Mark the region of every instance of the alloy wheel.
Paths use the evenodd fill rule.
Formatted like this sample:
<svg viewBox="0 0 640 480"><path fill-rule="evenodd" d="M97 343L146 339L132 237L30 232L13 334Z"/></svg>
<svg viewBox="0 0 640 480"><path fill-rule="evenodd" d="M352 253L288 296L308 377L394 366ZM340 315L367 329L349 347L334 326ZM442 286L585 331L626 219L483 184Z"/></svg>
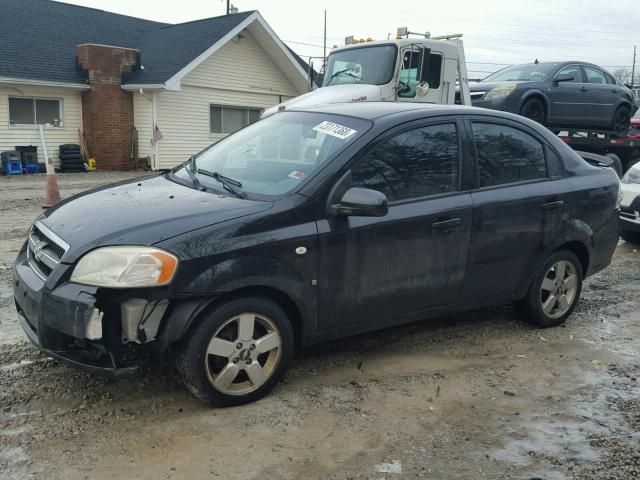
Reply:
<svg viewBox="0 0 640 480"><path fill-rule="evenodd" d="M229 395L245 395L258 389L272 376L278 365L282 354L282 339L276 324L266 316L255 313L244 313L227 320L220 326L211 339L208 345L204 360L207 377L211 385L220 392Z"/></svg>
<svg viewBox="0 0 640 480"><path fill-rule="evenodd" d="M621 134L626 133L629 128L630 116L625 109L619 109L616 115L614 122L614 126L616 133Z"/></svg>
<svg viewBox="0 0 640 480"><path fill-rule="evenodd" d="M553 264L547 272L542 282L540 294L540 301L543 312L550 318L559 318L568 312L576 299L576 295L579 283L575 266L570 261L562 260Z"/></svg>

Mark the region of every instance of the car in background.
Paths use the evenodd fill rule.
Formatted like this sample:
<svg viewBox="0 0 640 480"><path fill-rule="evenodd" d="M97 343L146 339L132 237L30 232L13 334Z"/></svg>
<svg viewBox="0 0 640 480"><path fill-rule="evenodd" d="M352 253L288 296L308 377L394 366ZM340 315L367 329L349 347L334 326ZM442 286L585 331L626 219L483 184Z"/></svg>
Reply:
<svg viewBox="0 0 640 480"><path fill-rule="evenodd" d="M185 384L195 395L215 405L239 405L265 396L282 377L295 348L450 313L514 301L526 321L541 327L560 326L578 303L583 279L609 265L618 242L619 179L611 169L592 167L546 128L521 116L471 107L382 102L357 102L293 109L271 115L235 133L166 173L81 193L46 211L34 224L15 262L13 288L19 321L30 340L50 357L94 372L117 375L135 367L136 356L144 351L157 353L155 359L172 359ZM100 222L87 221L87 211Z"/></svg>
<svg viewBox="0 0 640 480"><path fill-rule="evenodd" d="M635 243L640 242L640 162L632 166L623 176L621 180L621 201L619 219L620 236L626 241Z"/></svg>
<svg viewBox="0 0 640 480"><path fill-rule="evenodd" d="M632 91L604 69L593 64L576 61L564 62L538 62L507 67L487 77L480 82L470 84L471 101L474 106L516 113L549 127L602 129L614 132L620 138L628 133L630 119L638 110Z"/></svg>

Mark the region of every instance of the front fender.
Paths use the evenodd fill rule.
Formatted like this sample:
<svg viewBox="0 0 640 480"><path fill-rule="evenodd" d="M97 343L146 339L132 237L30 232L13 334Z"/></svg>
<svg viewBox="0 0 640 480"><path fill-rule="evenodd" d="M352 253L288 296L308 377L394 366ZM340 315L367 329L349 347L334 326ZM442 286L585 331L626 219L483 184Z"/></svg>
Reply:
<svg viewBox="0 0 640 480"><path fill-rule="evenodd" d="M541 98L545 106L547 114L548 115L550 111L550 103L548 98L546 94L540 89L535 88L526 91L521 97L519 107L517 112L520 112L525 101L533 96L537 96Z"/></svg>

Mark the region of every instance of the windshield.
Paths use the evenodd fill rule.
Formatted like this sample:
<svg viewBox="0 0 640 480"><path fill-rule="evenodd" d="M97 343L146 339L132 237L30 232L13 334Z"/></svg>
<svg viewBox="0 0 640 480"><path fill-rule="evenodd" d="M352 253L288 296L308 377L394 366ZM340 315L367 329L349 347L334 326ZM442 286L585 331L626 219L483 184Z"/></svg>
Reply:
<svg viewBox="0 0 640 480"><path fill-rule="evenodd" d="M343 84L362 84L381 85L390 82L393 76L395 65L397 48L393 45L377 45L373 46L356 47L351 49L338 51L330 54L328 58L328 64L323 81L323 86Z"/></svg>
<svg viewBox="0 0 640 480"><path fill-rule="evenodd" d="M191 173L193 161L188 161L174 170L172 174L184 181L227 193L231 182L233 190L242 194L255 194L258 198L283 195L293 190L367 130L372 124L365 120L342 116L307 112L280 112L257 122L213 145L195 158L196 169L201 173Z"/></svg>
<svg viewBox="0 0 640 480"><path fill-rule="evenodd" d="M483 79L483 82L523 81L528 81L543 80L554 71L558 64L556 63L541 63L537 64L531 64L515 65L501 70Z"/></svg>

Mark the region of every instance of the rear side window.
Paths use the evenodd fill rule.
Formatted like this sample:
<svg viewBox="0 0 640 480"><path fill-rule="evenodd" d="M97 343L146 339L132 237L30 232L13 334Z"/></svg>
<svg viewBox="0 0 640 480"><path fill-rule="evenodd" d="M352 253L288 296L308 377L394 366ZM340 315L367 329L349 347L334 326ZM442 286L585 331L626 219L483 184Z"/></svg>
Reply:
<svg viewBox="0 0 640 480"><path fill-rule="evenodd" d="M459 183L459 152L457 130L454 123L448 123L423 127L401 133L382 142L352 167L352 185L376 190L385 194L390 201L414 198L457 191Z"/></svg>
<svg viewBox="0 0 640 480"><path fill-rule="evenodd" d="M479 186L483 187L513 183L543 178L547 177L547 172L543 145L535 138L519 129L497 124L473 122L473 130L478 166Z"/></svg>
<svg viewBox="0 0 640 480"><path fill-rule="evenodd" d="M602 71L594 68L585 66L584 69L587 79L587 83L602 84L606 84L607 82L605 75Z"/></svg>

